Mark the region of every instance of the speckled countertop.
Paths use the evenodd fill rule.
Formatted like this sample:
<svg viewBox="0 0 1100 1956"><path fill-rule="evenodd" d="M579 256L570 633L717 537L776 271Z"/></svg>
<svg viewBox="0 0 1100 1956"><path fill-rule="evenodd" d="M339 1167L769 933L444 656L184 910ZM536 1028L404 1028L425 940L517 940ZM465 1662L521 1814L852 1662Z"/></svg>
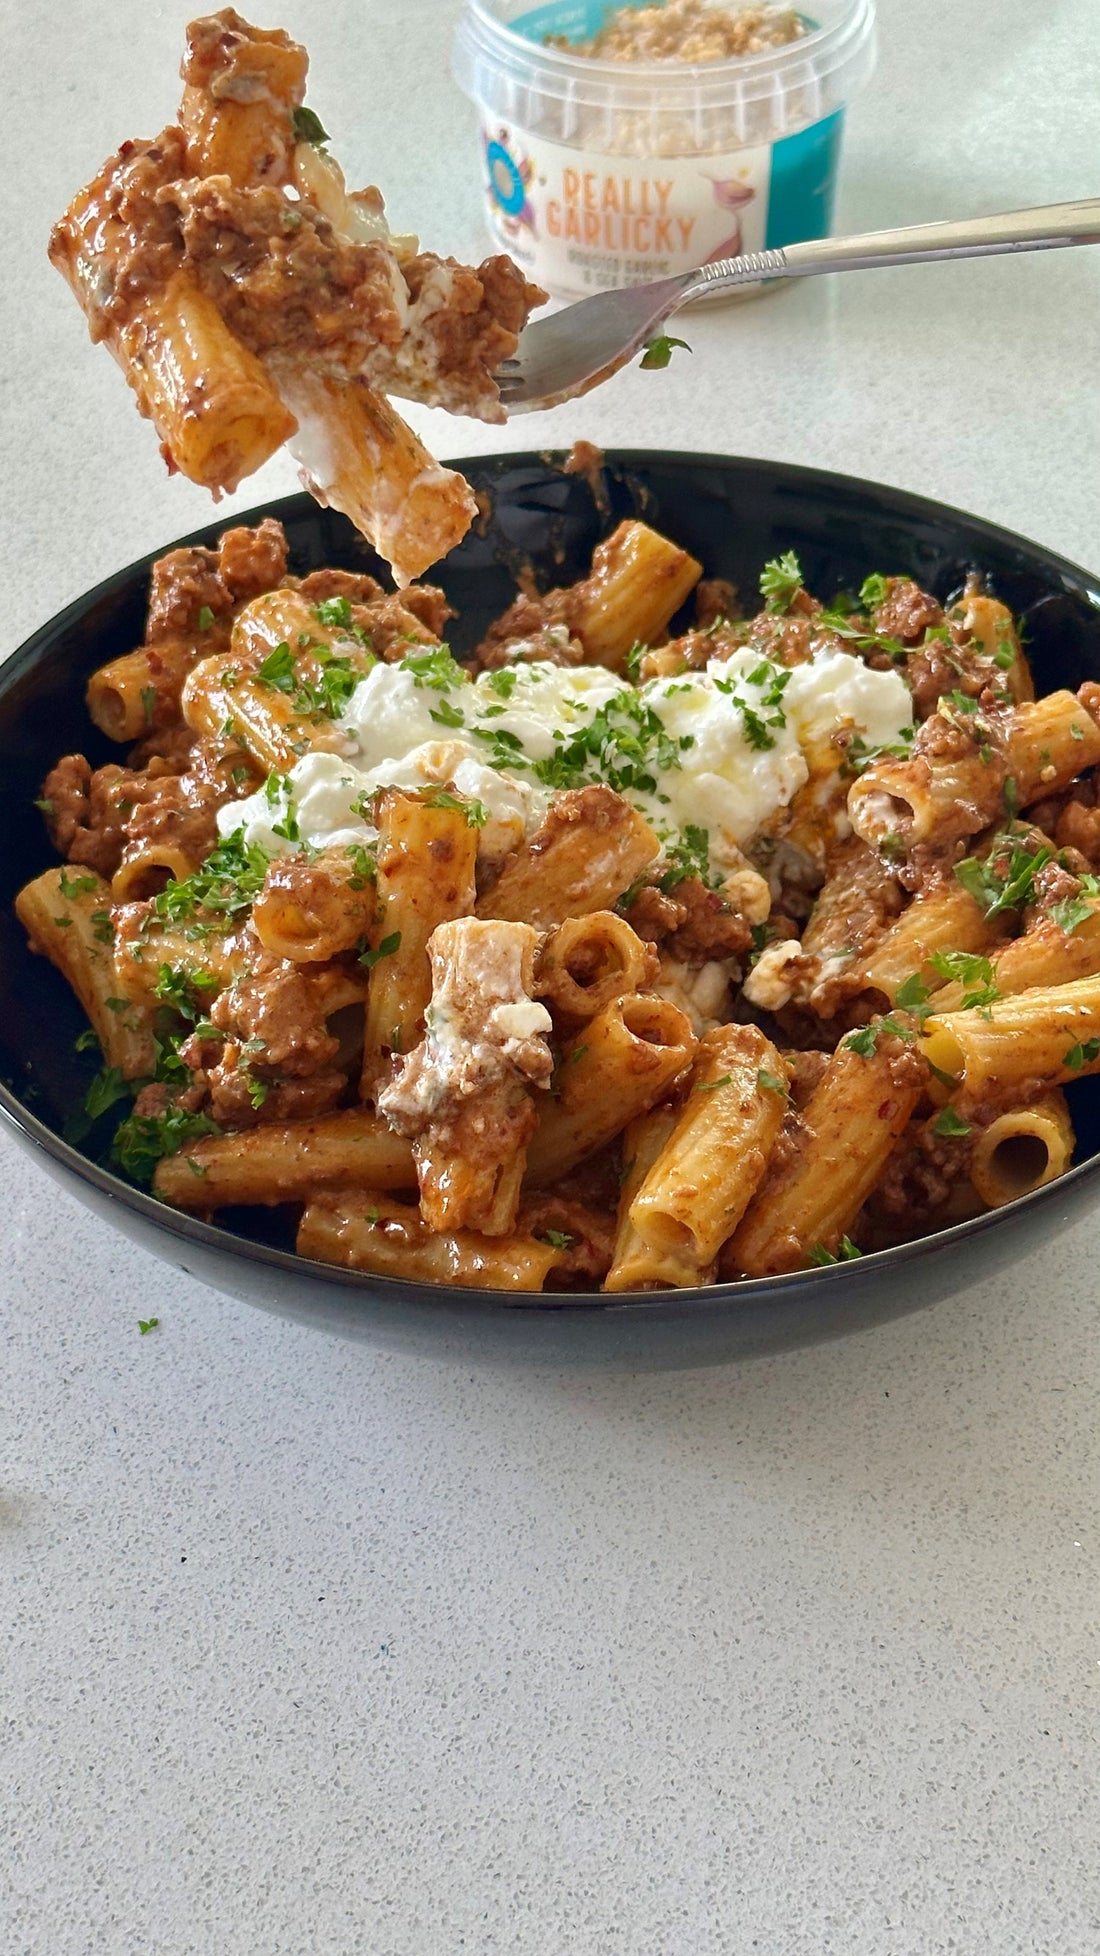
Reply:
<svg viewBox="0 0 1100 1956"><path fill-rule="evenodd" d="M1100 1220L1062 1235L1015 1273L885 1329L744 1369L651 1378L473 1372L335 1343L220 1297L130 1247L47 1181L0 1135L4 1196L0 1394L0 1582L5 1638L0 1695L0 1947L16 1956L454 1956L742 1956L1094 1955L1100 1946L1097 1543ZM623 375L583 405L497 431L415 416L442 453L592 440L733 451L839 467L967 506L1100 569L1100 251L816 281L690 324L694 351L663 376ZM43 256L48 222L119 138L169 119L184 3L3 7L6 130L21 143L3 284L3 651L106 572L208 520L203 494L162 474L152 439ZM850 228L1049 201L1100 191L1100 80L1095 1L883 0L880 74L852 110L840 218ZM450 0L284 0L279 17L312 48L316 98L354 180L380 179L396 222L464 255L480 246L472 113L446 78ZM274 463L226 511L293 488L290 464Z"/></svg>

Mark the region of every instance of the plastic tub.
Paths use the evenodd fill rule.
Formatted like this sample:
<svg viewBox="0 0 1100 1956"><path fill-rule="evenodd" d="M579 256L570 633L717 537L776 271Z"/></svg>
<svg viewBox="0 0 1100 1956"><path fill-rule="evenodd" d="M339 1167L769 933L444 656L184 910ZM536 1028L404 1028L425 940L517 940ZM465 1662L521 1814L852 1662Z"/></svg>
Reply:
<svg viewBox="0 0 1100 1956"><path fill-rule="evenodd" d="M466 0L455 39L455 77L480 109L483 179L489 228L500 245L553 294L566 298L667 276L712 259L829 234L832 221L845 107L871 75L875 57L874 0L816 0L801 39L754 54L694 66L672 61L626 64L545 46L547 35L580 42L591 38L624 0L557 0L533 8L528 0Z"/></svg>

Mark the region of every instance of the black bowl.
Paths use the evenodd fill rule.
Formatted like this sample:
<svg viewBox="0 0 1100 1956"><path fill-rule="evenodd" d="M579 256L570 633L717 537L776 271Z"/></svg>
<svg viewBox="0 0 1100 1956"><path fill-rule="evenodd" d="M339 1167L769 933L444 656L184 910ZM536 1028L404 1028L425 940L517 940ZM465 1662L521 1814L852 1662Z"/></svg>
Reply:
<svg viewBox="0 0 1100 1956"><path fill-rule="evenodd" d="M101 762L110 751L84 715L83 682L95 667L141 640L148 559L113 576L42 629L0 669L0 831L9 838L0 874L0 1112L44 1168L140 1244L223 1291L294 1319L395 1348L455 1357L653 1367L712 1363L805 1344L899 1316L998 1271L1094 1202L1100 1189L1100 1090L1089 1080L1071 1089L1080 1161L1066 1176L1004 1209L861 1261L733 1286L610 1298L594 1295L527 1299L360 1276L299 1259L281 1212L237 1211L219 1228L178 1214L120 1181L64 1138L96 1064L73 1050L83 1017L61 976L29 952L11 904L17 888L53 860L32 799L57 756L76 749ZM1087 574L1049 552L972 517L888 488L793 466L716 457L621 451L607 457L602 496L546 456L519 453L457 464L493 507L484 535L471 534L434 574L456 606L455 648L468 650L512 598L517 569L530 564L543 583L571 582L587 572L594 544L626 516L640 515L700 557L709 575L729 577L751 592L764 560L794 547L813 592L827 599L872 572L907 573L945 599L974 567L1023 621L1038 686L1043 691L1100 677L1100 592ZM344 519L300 495L276 505L298 572L329 564L379 571L378 561ZM212 543L224 522L185 541Z"/></svg>

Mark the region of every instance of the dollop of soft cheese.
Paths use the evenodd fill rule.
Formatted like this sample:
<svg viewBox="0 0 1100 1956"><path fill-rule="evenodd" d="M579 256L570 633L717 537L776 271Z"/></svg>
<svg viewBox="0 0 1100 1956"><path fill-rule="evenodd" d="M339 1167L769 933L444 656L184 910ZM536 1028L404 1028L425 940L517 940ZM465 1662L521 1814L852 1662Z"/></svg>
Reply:
<svg viewBox="0 0 1100 1956"><path fill-rule="evenodd" d="M857 727L869 747L897 744L913 727L912 695L900 674L895 670L877 671L853 654L838 650L821 653L808 663L793 668L783 698L787 717L803 745L823 740L847 721Z"/></svg>
<svg viewBox="0 0 1100 1956"><path fill-rule="evenodd" d="M641 692L675 744L679 765L661 773L657 798L650 797L645 809L660 834L669 828L682 833L689 824L709 831L711 864L719 871L738 862L740 849L780 807L785 807L809 776L796 732L782 706L788 674L749 651L710 664L705 672L651 682Z"/></svg>
<svg viewBox="0 0 1100 1956"><path fill-rule="evenodd" d="M700 671L657 680L637 688L599 666L563 668L543 661L515 665L471 679L445 652L416 652L397 665L378 662L357 686L339 722L356 750L347 758L311 751L256 793L219 811L223 836L243 827L246 839L273 854L296 847L296 838L318 847L373 840L375 833L364 810L379 786L453 783L457 793L480 805L479 855L498 861L538 827L555 791L607 779L651 821L667 850L675 848L687 830L706 831L712 868L720 874L740 861L741 851L810 778L806 754L843 725L856 729L869 747L897 743L912 729L912 698L898 673L874 671L848 652L828 651L793 669L779 667L746 648Z"/></svg>

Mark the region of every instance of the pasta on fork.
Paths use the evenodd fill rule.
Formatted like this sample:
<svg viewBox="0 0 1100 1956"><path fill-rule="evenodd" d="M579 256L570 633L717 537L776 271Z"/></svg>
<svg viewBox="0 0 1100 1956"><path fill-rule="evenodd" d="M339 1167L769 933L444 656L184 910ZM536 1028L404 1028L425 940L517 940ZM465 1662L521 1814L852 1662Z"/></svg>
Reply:
<svg viewBox="0 0 1100 1956"><path fill-rule="evenodd" d="M462 478L435 461L390 404L393 395L494 422L505 419L494 372L514 348L531 309L546 298L505 255L488 258L476 269L420 250L416 238L391 234L378 190L348 191L317 114L305 106L307 53L284 32L259 30L228 8L192 22L187 31L180 118L151 141L127 141L75 198L52 232L49 253L87 315L93 340L104 342L122 367L142 414L154 422L167 464L218 495L232 489L286 443L316 500L342 510L391 565L400 583L418 576L460 540L477 512Z"/></svg>

